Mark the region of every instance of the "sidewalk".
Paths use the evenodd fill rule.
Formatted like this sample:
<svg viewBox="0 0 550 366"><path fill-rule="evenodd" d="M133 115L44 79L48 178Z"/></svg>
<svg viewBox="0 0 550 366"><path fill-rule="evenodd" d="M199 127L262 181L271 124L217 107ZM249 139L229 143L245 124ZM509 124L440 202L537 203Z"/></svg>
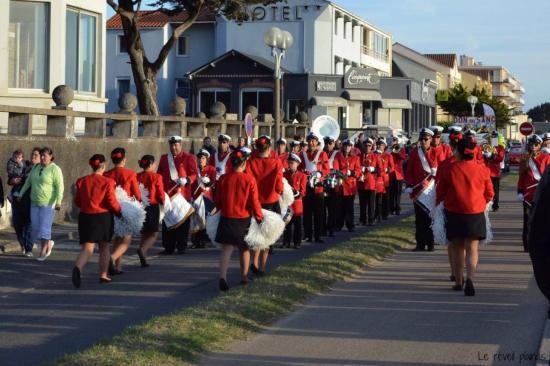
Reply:
<svg viewBox="0 0 550 366"><path fill-rule="evenodd" d="M401 252L384 262L367 269L351 281L338 284L332 291L316 298L293 314L270 327L262 334L246 342L232 344L228 351L209 355L202 360L202 365L270 365L443 365L447 364L460 365L535 365L533 356L538 354L548 306L535 284L528 255L521 250L521 207L516 201L512 187L508 186L501 196L501 210L493 215L494 243L481 249L479 270L475 283L477 292L475 297L465 297L463 293L451 291L446 248L440 248L434 253Z"/></svg>

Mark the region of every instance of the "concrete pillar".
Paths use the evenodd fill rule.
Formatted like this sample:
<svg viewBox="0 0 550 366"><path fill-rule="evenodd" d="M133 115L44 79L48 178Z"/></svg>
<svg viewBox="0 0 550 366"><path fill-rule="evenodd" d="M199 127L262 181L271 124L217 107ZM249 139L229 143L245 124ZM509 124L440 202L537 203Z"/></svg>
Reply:
<svg viewBox="0 0 550 366"><path fill-rule="evenodd" d="M138 138L138 122L135 113L131 112L131 113L118 112L117 114L124 115L124 114L128 116L128 119L118 120L113 120L113 128L112 126L113 137L120 138Z"/></svg>
<svg viewBox="0 0 550 366"><path fill-rule="evenodd" d="M106 120L104 119L88 119L88 117L85 121L85 136L89 137L93 137L104 138L106 135Z"/></svg>
<svg viewBox="0 0 550 366"><path fill-rule="evenodd" d="M74 138L75 134L75 122L73 116L53 116L49 115L47 119L46 135L51 136L59 137ZM67 110L70 110L70 107L67 107Z"/></svg>
<svg viewBox="0 0 550 366"><path fill-rule="evenodd" d="M28 114L9 113L8 118L8 132L7 130L8 135L23 136L32 136L32 115Z"/></svg>

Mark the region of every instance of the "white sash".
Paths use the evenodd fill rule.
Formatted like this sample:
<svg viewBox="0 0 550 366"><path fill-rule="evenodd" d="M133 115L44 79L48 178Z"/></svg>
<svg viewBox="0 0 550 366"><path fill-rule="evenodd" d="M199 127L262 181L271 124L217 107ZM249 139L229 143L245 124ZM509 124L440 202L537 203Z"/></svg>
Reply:
<svg viewBox="0 0 550 366"><path fill-rule="evenodd" d="M318 160L322 151L323 150L319 150L315 156L314 160L310 161L307 155L307 151L303 151L302 153L304 160L305 170L310 174L317 171L317 166Z"/></svg>
<svg viewBox="0 0 550 366"><path fill-rule="evenodd" d="M221 175L225 174L225 170L226 164L231 154L232 153L228 152L225 158L221 161L219 161L218 156L219 156L219 152L216 152L214 162L215 160L215 167L217 172Z"/></svg>
<svg viewBox="0 0 550 366"><path fill-rule="evenodd" d="M168 164L170 172L170 176L171 180L175 182L179 179L179 175L177 170L175 166L175 163L173 155L170 152L168 155L167 153Z"/></svg>
<svg viewBox="0 0 550 366"><path fill-rule="evenodd" d="M528 162L530 168L532 172L534 178L538 183L541 179L541 175L539 170L533 158L530 158Z"/></svg>
<svg viewBox="0 0 550 366"><path fill-rule="evenodd" d="M418 147L420 148L417 148L419 158L422 165L423 169L426 173L431 174L431 168L429 163L422 148Z"/></svg>
<svg viewBox="0 0 550 366"><path fill-rule="evenodd" d="M333 164L335 158L338 151L336 150L334 150L331 155L329 159L329 166L330 170L333 170L334 169Z"/></svg>

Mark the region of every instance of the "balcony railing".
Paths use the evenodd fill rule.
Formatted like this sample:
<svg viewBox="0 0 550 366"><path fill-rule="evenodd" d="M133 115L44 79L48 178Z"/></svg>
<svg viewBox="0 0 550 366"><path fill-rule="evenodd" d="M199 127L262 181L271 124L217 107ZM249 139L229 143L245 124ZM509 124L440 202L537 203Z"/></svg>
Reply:
<svg viewBox="0 0 550 366"><path fill-rule="evenodd" d="M377 59L385 62L389 62L389 55L386 53L379 52L365 45L362 45L362 53L369 56L373 57Z"/></svg>

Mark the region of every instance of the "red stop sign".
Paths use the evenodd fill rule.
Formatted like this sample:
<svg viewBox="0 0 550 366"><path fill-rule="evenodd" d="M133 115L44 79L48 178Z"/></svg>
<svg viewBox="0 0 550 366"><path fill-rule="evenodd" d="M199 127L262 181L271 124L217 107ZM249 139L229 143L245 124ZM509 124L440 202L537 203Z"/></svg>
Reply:
<svg viewBox="0 0 550 366"><path fill-rule="evenodd" d="M529 122L525 122L521 124L519 128L521 134L525 136L527 136L531 135L534 131L534 127L532 123Z"/></svg>

